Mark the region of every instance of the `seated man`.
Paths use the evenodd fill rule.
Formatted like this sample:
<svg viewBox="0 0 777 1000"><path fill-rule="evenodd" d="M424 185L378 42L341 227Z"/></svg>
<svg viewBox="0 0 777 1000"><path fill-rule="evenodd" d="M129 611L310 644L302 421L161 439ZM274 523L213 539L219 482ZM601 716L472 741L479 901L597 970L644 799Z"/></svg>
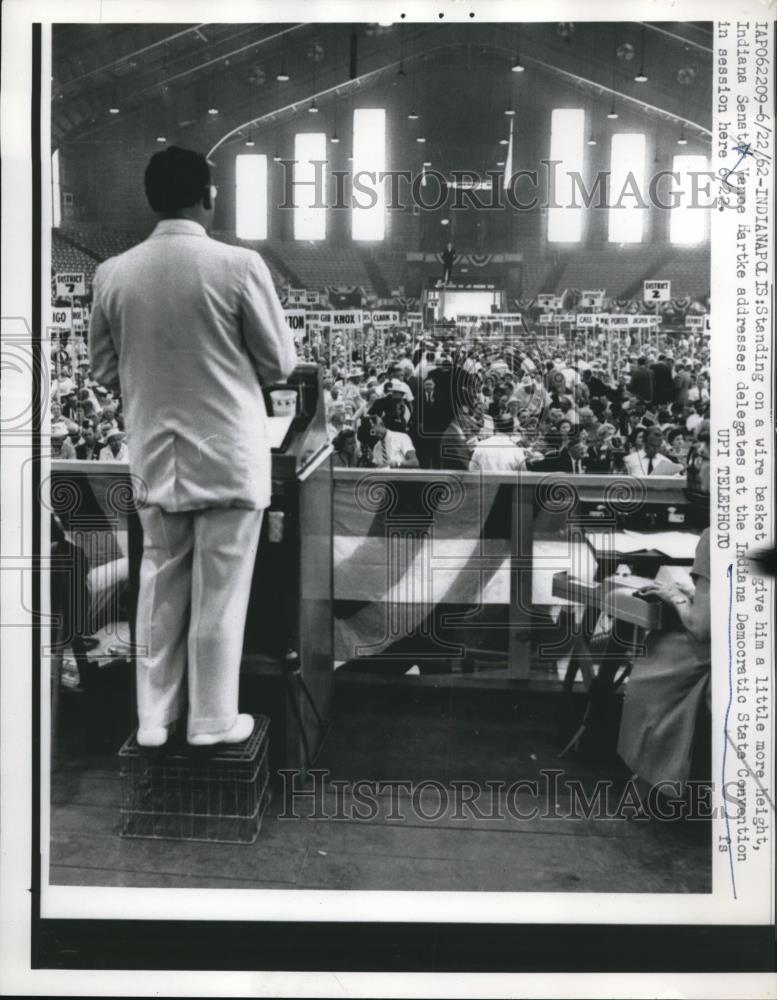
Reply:
<svg viewBox="0 0 777 1000"><path fill-rule="evenodd" d="M625 457L625 463L628 474L639 477L646 477L652 475L663 475L672 476L681 473L683 467L659 452L663 443L663 433L659 425L653 423L645 432L643 445Z"/></svg>
<svg viewBox="0 0 777 1000"><path fill-rule="evenodd" d="M372 446L372 460L375 467L384 468L418 467L418 461L412 440L408 434L403 431L387 429L380 415L371 415L364 419L369 425L368 435Z"/></svg>

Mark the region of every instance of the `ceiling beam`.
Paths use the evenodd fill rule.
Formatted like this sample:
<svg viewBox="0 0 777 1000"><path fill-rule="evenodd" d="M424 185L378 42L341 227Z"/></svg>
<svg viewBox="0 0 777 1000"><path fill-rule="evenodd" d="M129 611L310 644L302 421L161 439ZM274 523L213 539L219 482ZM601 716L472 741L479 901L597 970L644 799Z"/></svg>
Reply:
<svg viewBox="0 0 777 1000"><path fill-rule="evenodd" d="M684 36L671 31L658 24L647 22L642 22L647 29L653 32L673 40L681 44L705 53L705 55L711 55L713 50L711 46L707 46L689 39Z"/></svg>
<svg viewBox="0 0 777 1000"><path fill-rule="evenodd" d="M288 104L273 110L253 117L232 128L219 139L206 155L210 158L222 146L237 140L244 130L264 124L272 124L284 117L293 117L300 111L302 106L314 98L318 101L332 95L339 96L360 88L365 84L371 84L403 62L407 64L417 60L425 59L441 51L467 47L467 43L445 43L412 55L408 55L363 74L353 80L344 80L334 85L296 99ZM669 110L650 103L575 73L557 67L536 58L522 54L522 60L573 83L575 87L586 90L595 95L612 97L653 117L673 122L698 132L701 138L711 141L711 131L701 124ZM482 47L498 53L511 60L514 56L514 51L505 47L480 43Z"/></svg>
<svg viewBox="0 0 777 1000"><path fill-rule="evenodd" d="M79 76L68 79L62 84L63 89L69 88L96 75L110 70L124 62L129 61L192 33L197 33L200 28L206 27L207 23L195 25L174 33L115 59L110 62L95 68Z"/></svg>

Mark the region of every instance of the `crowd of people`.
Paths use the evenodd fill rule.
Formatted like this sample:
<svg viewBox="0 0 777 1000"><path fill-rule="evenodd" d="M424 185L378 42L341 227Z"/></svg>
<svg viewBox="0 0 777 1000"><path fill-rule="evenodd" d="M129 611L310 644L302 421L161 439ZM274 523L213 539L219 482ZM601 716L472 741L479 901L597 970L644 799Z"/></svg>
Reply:
<svg viewBox="0 0 777 1000"><path fill-rule="evenodd" d="M52 350L50 373L50 428L52 455L65 459L92 460L114 462L128 462L128 457L121 397L95 381L92 376L84 338L68 338L58 341Z"/></svg>
<svg viewBox="0 0 777 1000"><path fill-rule="evenodd" d="M708 343L701 335L667 333L647 345L632 344L618 350L620 365L613 364L607 340L590 338L583 343L561 339L531 343L530 337L498 341L452 331L412 338L407 330L398 329L366 357L358 349L322 365L327 424L336 466L384 468L414 467L455 470L564 472L577 474L684 475L690 458L709 443L710 384ZM51 361L51 438L54 455L67 459L127 462L127 447L121 397L93 380L84 339L72 337L54 346Z"/></svg>
<svg viewBox="0 0 777 1000"><path fill-rule="evenodd" d="M551 350L473 339L468 344L453 336L424 341L413 349L400 341L389 362L382 365L334 365L325 371L325 393L329 432L335 451L335 465L389 468L415 467L452 470L569 472L575 474L684 475L691 456L708 445L710 389L708 352L701 338L690 344L667 334L643 353L624 354L620 370L614 370L604 343L555 342Z"/></svg>

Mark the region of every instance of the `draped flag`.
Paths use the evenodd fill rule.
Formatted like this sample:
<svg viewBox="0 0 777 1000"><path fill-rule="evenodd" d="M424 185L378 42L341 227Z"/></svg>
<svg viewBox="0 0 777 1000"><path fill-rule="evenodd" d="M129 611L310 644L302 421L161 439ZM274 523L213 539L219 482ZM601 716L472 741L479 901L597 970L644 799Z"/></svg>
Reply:
<svg viewBox="0 0 777 1000"><path fill-rule="evenodd" d="M365 298L365 294L364 290L361 286L353 285L331 285L326 287L326 291L328 295L330 308L339 309L357 308L363 305Z"/></svg>
<svg viewBox="0 0 777 1000"><path fill-rule="evenodd" d="M512 487L508 484L466 482L448 473L438 482L416 482L387 479L384 472L365 470L361 481L335 481L333 519L335 660L340 662L371 658L408 660L408 665L427 656L460 656L469 649L507 650L512 567L510 528L512 513ZM536 607L560 606L568 602L552 595L553 573L565 569L584 579L592 579L597 565L587 544L567 540L533 541L532 604ZM547 514L554 529L562 529L567 512Z"/></svg>
<svg viewBox="0 0 777 1000"><path fill-rule="evenodd" d="M466 255L464 255L463 260L475 267L480 268L485 267L490 264L493 258L493 254L487 253L473 253Z"/></svg>

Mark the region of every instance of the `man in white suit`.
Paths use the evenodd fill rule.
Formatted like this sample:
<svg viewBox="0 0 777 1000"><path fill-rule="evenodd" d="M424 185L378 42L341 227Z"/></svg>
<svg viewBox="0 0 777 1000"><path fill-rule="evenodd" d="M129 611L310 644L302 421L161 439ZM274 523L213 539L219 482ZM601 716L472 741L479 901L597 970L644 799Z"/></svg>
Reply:
<svg viewBox="0 0 777 1000"><path fill-rule="evenodd" d="M163 746L174 723L186 713L188 676L187 739L194 745L243 742L252 732L252 717L238 714L239 673L247 606L264 509L270 502L271 454L266 432L266 413L260 384L286 379L298 359L267 267L255 252L209 239L216 192L205 157L173 146L152 156L145 173L146 196L161 220L146 241L97 267L88 345L94 378L108 387L120 385L125 410L130 469L144 504L139 512L144 534L136 630L140 653L137 669L138 743L145 746Z"/></svg>

